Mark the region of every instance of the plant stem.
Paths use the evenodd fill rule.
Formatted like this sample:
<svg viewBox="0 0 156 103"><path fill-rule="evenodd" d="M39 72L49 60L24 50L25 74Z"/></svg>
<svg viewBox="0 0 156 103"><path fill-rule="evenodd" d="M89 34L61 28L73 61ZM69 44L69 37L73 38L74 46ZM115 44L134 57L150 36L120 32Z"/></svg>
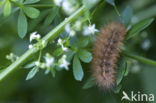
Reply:
<svg viewBox="0 0 156 103"><path fill-rule="evenodd" d="M12 72L22 65L31 57L40 50L36 47L34 47L32 48L27 51L17 60L9 66L0 72L0 81L1 81ZM57 36L58 36L62 29L64 29L64 27L66 24L71 22L79 16L83 14L85 10L85 6L81 6L83 7L80 7L77 11L67 18L55 28L52 30L46 35L45 36L42 40L44 40L48 42L53 39Z"/></svg>
<svg viewBox="0 0 156 103"><path fill-rule="evenodd" d="M139 56L133 54L126 51L123 51L122 53L123 55L136 60L141 62L147 64L151 65L156 66L156 61L152 60Z"/></svg>
<svg viewBox="0 0 156 103"><path fill-rule="evenodd" d="M150 7L145 9L140 12L136 13L136 15L135 16L141 20L148 18L151 18L156 16L156 5L154 5Z"/></svg>
<svg viewBox="0 0 156 103"><path fill-rule="evenodd" d="M34 5L26 5L29 6L37 8L48 8L55 7L51 4L38 4Z"/></svg>

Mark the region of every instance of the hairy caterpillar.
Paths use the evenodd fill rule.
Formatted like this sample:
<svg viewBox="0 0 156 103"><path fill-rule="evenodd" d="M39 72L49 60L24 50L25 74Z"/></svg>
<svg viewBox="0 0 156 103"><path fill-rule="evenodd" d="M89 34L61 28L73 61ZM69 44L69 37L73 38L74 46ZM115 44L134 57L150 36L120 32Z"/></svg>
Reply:
<svg viewBox="0 0 156 103"><path fill-rule="evenodd" d="M118 59L120 51L120 46L122 43L126 34L126 30L124 25L118 22L112 22L108 24L108 25L101 29L96 41L94 44L93 51L93 58L91 66L92 68L92 75L95 81L98 86L107 90L112 89L116 83L115 84L116 78L116 73L115 69L116 67L116 63Z"/></svg>

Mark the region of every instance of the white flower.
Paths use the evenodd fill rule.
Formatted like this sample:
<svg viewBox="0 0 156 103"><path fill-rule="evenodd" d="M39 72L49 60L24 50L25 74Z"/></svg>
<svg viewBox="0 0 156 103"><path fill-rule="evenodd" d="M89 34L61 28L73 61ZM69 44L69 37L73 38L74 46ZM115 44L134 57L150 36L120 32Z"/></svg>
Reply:
<svg viewBox="0 0 156 103"><path fill-rule="evenodd" d="M54 0L54 2L57 6L61 6L63 0Z"/></svg>
<svg viewBox="0 0 156 103"><path fill-rule="evenodd" d="M61 59L62 61L62 62L59 67L61 68L65 68L67 71L69 69L68 66L69 65L71 64L66 60L66 55L63 55Z"/></svg>
<svg viewBox="0 0 156 103"><path fill-rule="evenodd" d="M40 62L38 60L37 62L36 60L35 65L39 67L40 66Z"/></svg>
<svg viewBox="0 0 156 103"><path fill-rule="evenodd" d="M50 67L54 61L54 58L52 57L46 56L45 59L47 68L48 67Z"/></svg>
<svg viewBox="0 0 156 103"><path fill-rule="evenodd" d="M32 42L32 40L36 39L40 39L41 36L38 34L36 33L38 32L34 32L30 34L30 42Z"/></svg>
<svg viewBox="0 0 156 103"><path fill-rule="evenodd" d="M85 27L83 33L85 36L92 34L93 35L96 33L94 32L99 32L99 30L95 28L95 24L91 25L93 26Z"/></svg>
<svg viewBox="0 0 156 103"><path fill-rule="evenodd" d="M69 34L72 38L76 33L74 30L71 30Z"/></svg>
<svg viewBox="0 0 156 103"><path fill-rule="evenodd" d="M62 4L62 7L64 11L67 15L69 15L75 11L76 10L75 6L73 6L71 2L68 1L70 0L64 0Z"/></svg>
<svg viewBox="0 0 156 103"><path fill-rule="evenodd" d="M61 47L63 51L67 51L69 49L66 47L64 47L62 39L59 38L58 40L58 44L62 46Z"/></svg>
<svg viewBox="0 0 156 103"><path fill-rule="evenodd" d="M29 49L33 48L33 45L31 43L29 46Z"/></svg>
<svg viewBox="0 0 156 103"><path fill-rule="evenodd" d="M81 21L76 21L74 25L75 30L80 31L81 29L81 23L82 25Z"/></svg>
<svg viewBox="0 0 156 103"><path fill-rule="evenodd" d="M67 33L70 33L71 30L69 22L67 25L66 23L65 30Z"/></svg>

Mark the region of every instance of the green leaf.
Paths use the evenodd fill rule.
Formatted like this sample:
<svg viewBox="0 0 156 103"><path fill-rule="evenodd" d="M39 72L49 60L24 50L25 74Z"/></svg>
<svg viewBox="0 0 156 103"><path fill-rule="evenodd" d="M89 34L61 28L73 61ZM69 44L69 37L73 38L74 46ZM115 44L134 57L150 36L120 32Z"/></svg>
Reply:
<svg viewBox="0 0 156 103"><path fill-rule="evenodd" d="M118 94L120 91L122 87L121 83L120 85L119 85L114 89L114 93Z"/></svg>
<svg viewBox="0 0 156 103"><path fill-rule="evenodd" d="M133 16L133 11L131 7L127 6L123 12L122 11L121 19L123 20L121 20L123 24L128 25L130 23L131 19Z"/></svg>
<svg viewBox="0 0 156 103"><path fill-rule="evenodd" d="M40 12L38 9L32 7L28 7L26 6L24 7L23 8L23 9L27 16L31 18L31 19L35 19L36 18L39 16Z"/></svg>
<svg viewBox="0 0 156 103"><path fill-rule="evenodd" d="M57 48L53 53L53 55L57 57L61 55L63 52L62 48Z"/></svg>
<svg viewBox="0 0 156 103"><path fill-rule="evenodd" d="M86 47L88 45L89 41L87 37L85 38L86 37L82 38L83 39L79 40L78 45L80 47Z"/></svg>
<svg viewBox="0 0 156 103"><path fill-rule="evenodd" d="M86 62L84 63L89 63L92 59L92 54L86 50L82 49L80 50L79 50L78 54L81 61Z"/></svg>
<svg viewBox="0 0 156 103"><path fill-rule="evenodd" d="M118 66L117 71L118 69L117 74L116 84L119 85L122 80L124 76L126 66L126 62L124 58L122 57L121 57L119 62L117 63L119 63Z"/></svg>
<svg viewBox="0 0 156 103"><path fill-rule="evenodd" d="M25 65L24 68L28 69L34 67L35 66L35 62L31 62L31 63Z"/></svg>
<svg viewBox="0 0 156 103"><path fill-rule="evenodd" d="M41 0L27 0L23 3L26 4L31 4L39 2Z"/></svg>
<svg viewBox="0 0 156 103"><path fill-rule="evenodd" d="M113 6L116 12L119 16L121 16L115 4L115 1L113 0L106 0L106 2Z"/></svg>
<svg viewBox="0 0 156 103"><path fill-rule="evenodd" d="M75 52L74 52L70 50L68 50L67 54L66 52L67 58L66 57L67 61L71 62L69 61L71 61L73 57Z"/></svg>
<svg viewBox="0 0 156 103"><path fill-rule="evenodd" d="M58 11L58 7L54 7L50 13L49 11L49 14L46 18L43 24L44 28L45 27L51 24L54 19L56 16Z"/></svg>
<svg viewBox="0 0 156 103"><path fill-rule="evenodd" d="M24 38L27 32L27 27L28 23L27 25L27 19L25 15L21 9L19 14L18 21L18 36L19 34L20 38Z"/></svg>
<svg viewBox="0 0 156 103"><path fill-rule="evenodd" d="M95 80L94 82L93 78L90 77L86 82L83 87L83 89L88 89L94 86L95 84Z"/></svg>
<svg viewBox="0 0 156 103"><path fill-rule="evenodd" d="M87 10L91 8L99 2L101 0L84 0L82 1L84 6L85 6Z"/></svg>
<svg viewBox="0 0 156 103"><path fill-rule="evenodd" d="M132 27L128 32L126 39L127 40L134 36L138 33L140 32L149 26L154 20L154 18L147 18L149 19L145 19L133 25Z"/></svg>
<svg viewBox="0 0 156 103"><path fill-rule="evenodd" d="M51 73L54 78L56 74L56 70L53 68L51 68Z"/></svg>
<svg viewBox="0 0 156 103"><path fill-rule="evenodd" d="M77 55L74 56L73 65L73 70L74 78L79 81L81 81L82 80L84 75L82 67Z"/></svg>
<svg viewBox="0 0 156 103"><path fill-rule="evenodd" d="M4 7L3 12L4 16L6 16L10 15L11 11L11 3L8 1L7 1Z"/></svg>
<svg viewBox="0 0 156 103"><path fill-rule="evenodd" d="M127 76L129 72L129 69L128 62L126 62L125 67L125 71L124 76Z"/></svg>
<svg viewBox="0 0 156 103"><path fill-rule="evenodd" d="M1 0L3 1L0 1L0 9L4 3L5 0Z"/></svg>
<svg viewBox="0 0 156 103"><path fill-rule="evenodd" d="M28 80L32 79L39 70L39 68L37 67L33 67L35 68L31 69L26 78L26 80Z"/></svg>
<svg viewBox="0 0 156 103"><path fill-rule="evenodd" d="M106 2L113 6L115 5L115 1L113 0L106 0Z"/></svg>

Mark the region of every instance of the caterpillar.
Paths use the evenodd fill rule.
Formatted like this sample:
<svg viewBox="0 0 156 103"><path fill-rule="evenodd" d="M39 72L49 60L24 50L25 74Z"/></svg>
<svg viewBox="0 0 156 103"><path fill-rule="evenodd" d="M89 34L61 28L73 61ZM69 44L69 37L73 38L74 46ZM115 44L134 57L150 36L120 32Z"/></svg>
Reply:
<svg viewBox="0 0 156 103"><path fill-rule="evenodd" d="M126 33L126 29L124 25L118 22L112 22L108 24L103 28L101 29L99 34L97 37L95 42L93 46L93 59L91 63L92 71L92 76L96 83L98 87L103 88L107 90L108 90L112 89L115 85L116 77L116 70L115 72L116 64L119 56L120 51L120 47L125 37Z"/></svg>

